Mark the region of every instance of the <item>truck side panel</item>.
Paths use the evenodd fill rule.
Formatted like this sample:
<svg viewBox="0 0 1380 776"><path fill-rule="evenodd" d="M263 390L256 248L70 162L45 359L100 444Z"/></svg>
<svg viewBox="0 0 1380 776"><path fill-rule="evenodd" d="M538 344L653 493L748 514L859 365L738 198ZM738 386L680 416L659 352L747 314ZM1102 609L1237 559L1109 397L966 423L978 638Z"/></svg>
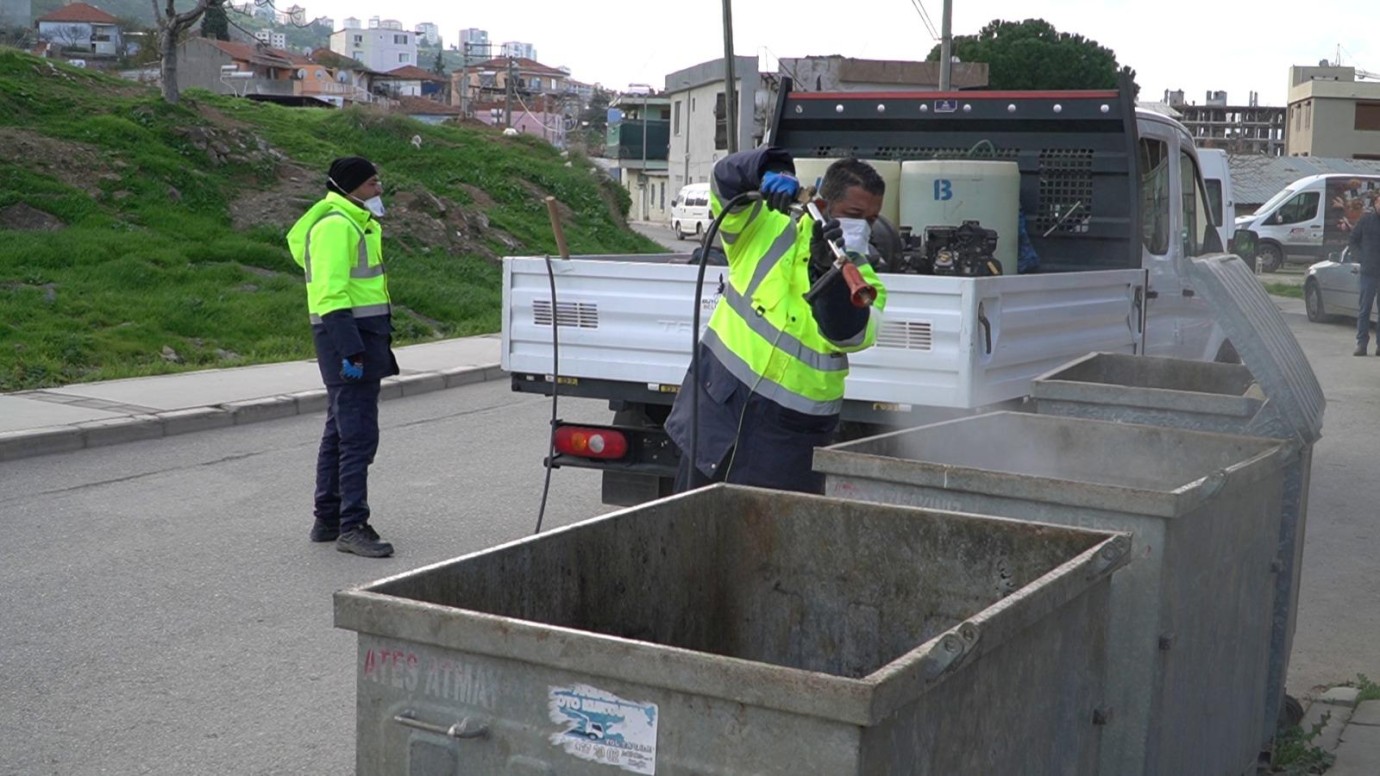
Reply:
<svg viewBox="0 0 1380 776"><path fill-rule="evenodd" d="M876 347L850 357L851 368L845 398L857 402L970 409L1027 395L1032 378L1088 351L1140 353L1143 347L1145 273L1135 270L978 278L887 275L888 301ZM690 361L695 266L573 259L555 262L561 377L625 382L659 390L680 385ZM504 369L515 373L547 375L553 372L550 287L544 259L511 257L504 260ZM711 268L706 277L701 324L705 326L719 297L719 268Z"/></svg>

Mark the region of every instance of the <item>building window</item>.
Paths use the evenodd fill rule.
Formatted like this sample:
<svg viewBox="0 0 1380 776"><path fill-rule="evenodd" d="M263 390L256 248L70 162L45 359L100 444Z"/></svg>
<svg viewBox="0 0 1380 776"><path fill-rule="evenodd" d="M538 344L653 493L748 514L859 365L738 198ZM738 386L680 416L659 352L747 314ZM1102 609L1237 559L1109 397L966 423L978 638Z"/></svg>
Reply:
<svg viewBox="0 0 1380 776"><path fill-rule="evenodd" d="M356 60L362 60L363 56L363 50L355 50L352 55L352 58Z"/></svg>
<svg viewBox="0 0 1380 776"><path fill-rule="evenodd" d="M1359 131L1375 131L1380 130L1380 103L1374 102L1356 102L1355 109L1354 130Z"/></svg>
<svg viewBox="0 0 1380 776"><path fill-rule="evenodd" d="M354 45L362 45L363 35L353 35L353 41Z"/></svg>
<svg viewBox="0 0 1380 776"><path fill-rule="evenodd" d="M660 188L660 192L659 197L660 204L659 206L661 210L665 211L665 195L666 185L664 181L659 184Z"/></svg>
<svg viewBox="0 0 1380 776"><path fill-rule="evenodd" d="M728 132L725 97L723 93L721 92L716 95L716 101L714 111L716 125L715 134L715 150L726 150L728 146L727 141Z"/></svg>
<svg viewBox="0 0 1380 776"><path fill-rule="evenodd" d="M673 105L672 117L673 129L673 133L676 137L680 135L680 120L682 101L676 100Z"/></svg>
<svg viewBox="0 0 1380 776"><path fill-rule="evenodd" d="M406 62L412 58L412 54L398 54L398 62Z"/></svg>
<svg viewBox="0 0 1380 776"><path fill-rule="evenodd" d="M1312 101L1310 100L1304 105L1304 129L1311 129L1312 107Z"/></svg>
<svg viewBox="0 0 1380 776"><path fill-rule="evenodd" d="M393 35L395 45L408 45L408 39L407 35L403 34L404 35Z"/></svg>
<svg viewBox="0 0 1380 776"><path fill-rule="evenodd" d="M532 78L530 81L530 87L532 91L536 92L540 92L542 89L542 82L540 78Z"/></svg>

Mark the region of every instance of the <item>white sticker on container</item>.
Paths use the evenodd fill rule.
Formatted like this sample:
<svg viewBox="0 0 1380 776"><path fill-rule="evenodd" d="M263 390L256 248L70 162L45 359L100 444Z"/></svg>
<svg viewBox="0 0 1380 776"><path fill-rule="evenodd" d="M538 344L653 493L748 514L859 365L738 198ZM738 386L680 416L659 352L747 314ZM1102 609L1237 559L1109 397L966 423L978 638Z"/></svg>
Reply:
<svg viewBox="0 0 1380 776"><path fill-rule="evenodd" d="M568 687L549 687L548 708L551 721L561 726L561 730L550 736L550 742L574 757L619 767L627 771L640 774L655 774L658 708L654 703L629 701L587 685L575 685Z"/></svg>

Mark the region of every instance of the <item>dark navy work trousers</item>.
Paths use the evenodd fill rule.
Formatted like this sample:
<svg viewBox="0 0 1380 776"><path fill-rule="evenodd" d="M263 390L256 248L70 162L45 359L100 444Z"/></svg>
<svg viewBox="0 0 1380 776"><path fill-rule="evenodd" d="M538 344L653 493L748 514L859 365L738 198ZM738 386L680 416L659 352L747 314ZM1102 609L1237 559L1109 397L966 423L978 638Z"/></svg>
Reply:
<svg viewBox="0 0 1380 776"><path fill-rule="evenodd" d="M379 442L378 407L381 383L375 380L327 386L328 396L327 416L318 454L315 499L315 518L332 525L338 521L342 533L361 527L369 521L370 513L367 497L368 468L373 462Z"/></svg>

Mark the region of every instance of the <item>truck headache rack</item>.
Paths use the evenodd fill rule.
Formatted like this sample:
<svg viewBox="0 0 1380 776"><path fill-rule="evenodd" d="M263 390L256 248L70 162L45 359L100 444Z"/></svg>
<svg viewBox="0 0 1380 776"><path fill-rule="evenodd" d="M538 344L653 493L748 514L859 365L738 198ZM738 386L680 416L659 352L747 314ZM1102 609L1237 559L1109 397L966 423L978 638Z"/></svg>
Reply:
<svg viewBox="0 0 1380 776"><path fill-rule="evenodd" d="M1142 264L1139 236L1136 108L1126 83L1120 90L1023 92L795 92L790 78L784 78L768 143L788 150L795 158L856 158L898 161L971 158L1017 162L1021 173L1020 200L1043 271L1132 268Z"/></svg>

